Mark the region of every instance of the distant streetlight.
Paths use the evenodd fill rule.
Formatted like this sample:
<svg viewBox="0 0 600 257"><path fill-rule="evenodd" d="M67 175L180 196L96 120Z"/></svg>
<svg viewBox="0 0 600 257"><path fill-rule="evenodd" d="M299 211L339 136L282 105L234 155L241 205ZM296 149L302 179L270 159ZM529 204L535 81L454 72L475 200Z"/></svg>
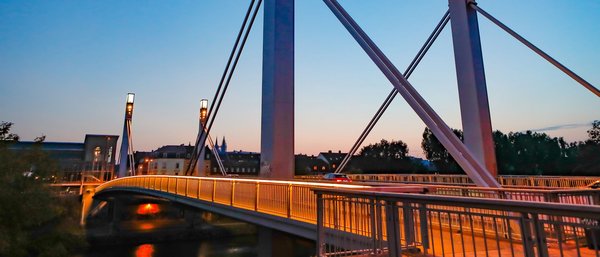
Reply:
<svg viewBox="0 0 600 257"><path fill-rule="evenodd" d="M150 172L150 166L153 161L153 159L150 159L146 158L145 160L147 169L147 173L145 174L150 175L149 170Z"/></svg>
<svg viewBox="0 0 600 257"><path fill-rule="evenodd" d="M127 94L126 103L126 119L131 119L132 117L133 107L135 95L134 93L129 93Z"/></svg>
<svg viewBox="0 0 600 257"><path fill-rule="evenodd" d="M208 101L207 99L202 99L200 102L200 119L202 123L205 123L207 117L207 113Z"/></svg>

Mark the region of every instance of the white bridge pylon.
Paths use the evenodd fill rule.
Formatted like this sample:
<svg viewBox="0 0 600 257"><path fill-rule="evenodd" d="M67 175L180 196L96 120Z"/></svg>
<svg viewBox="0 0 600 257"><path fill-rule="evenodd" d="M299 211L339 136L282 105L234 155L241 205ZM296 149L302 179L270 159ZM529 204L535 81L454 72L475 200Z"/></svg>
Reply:
<svg viewBox="0 0 600 257"><path fill-rule="evenodd" d="M477 16L478 12L487 18L599 97L600 91L589 83L510 29L477 6L474 0L448 0L461 112L461 117L464 134L464 143L460 140L384 54L336 0L323 0L328 7L387 78L394 87L433 133L476 185L484 187L501 187L496 180L497 170L489 107ZM261 177L289 178L293 178L294 118L294 0L264 0L263 73L261 139Z"/></svg>

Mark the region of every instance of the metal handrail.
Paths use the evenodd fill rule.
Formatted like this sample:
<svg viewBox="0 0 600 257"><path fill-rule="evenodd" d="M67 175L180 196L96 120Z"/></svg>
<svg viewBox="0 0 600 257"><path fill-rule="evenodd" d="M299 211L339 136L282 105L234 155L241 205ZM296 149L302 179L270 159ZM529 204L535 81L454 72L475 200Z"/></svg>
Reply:
<svg viewBox="0 0 600 257"><path fill-rule="evenodd" d="M261 179L237 178L207 177L152 175L143 175L120 178L107 182L97 187L95 191L96 194L108 188L121 187L136 187L170 193L178 195L254 211L314 224L316 223L316 198L310 189L319 188L331 188L364 189L371 186L344 184L336 184L300 181L267 180Z"/></svg>
<svg viewBox="0 0 600 257"><path fill-rule="evenodd" d="M599 206L571 205L552 203L430 195L379 192L338 189L314 189L317 196L317 256L346 256L355 254L385 256L399 256L404 251L421 251L427 256L477 256L477 252L486 256L489 252L493 256L522 256L598 256L598 246L600 242ZM365 214L356 218L355 213ZM355 236L357 230L362 237ZM595 247L596 251L590 249Z"/></svg>
<svg viewBox="0 0 600 257"><path fill-rule="evenodd" d="M594 176L540 176L518 175L499 175L496 180L503 186L540 187L549 187L564 188L583 187L595 181L600 180L600 177ZM384 182L405 182L418 183L437 184L435 183L448 184L474 185L468 176L459 174L347 174L351 179L355 181ZM303 176L297 176L298 179L321 179L321 176L315 175L307 175Z"/></svg>

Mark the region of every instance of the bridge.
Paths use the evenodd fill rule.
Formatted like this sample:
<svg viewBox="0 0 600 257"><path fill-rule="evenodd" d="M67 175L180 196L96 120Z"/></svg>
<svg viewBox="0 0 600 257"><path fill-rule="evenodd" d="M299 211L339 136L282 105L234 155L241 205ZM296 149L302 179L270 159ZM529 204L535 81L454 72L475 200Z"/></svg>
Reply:
<svg viewBox="0 0 600 257"><path fill-rule="evenodd" d="M420 253L432 256L597 256L600 252L589 248L600 242L600 225L597 220L600 215L600 191L585 189L551 189L519 188L505 189L468 186L425 185L407 185L384 183L367 183L345 184L292 180L288 181L234 178L150 175L146 176L134 176L112 180L85 194L87 208L93 209L90 200L96 199L95 208L110 195L119 194L152 196L219 214L268 228L274 229L316 241L320 256L374 255L387 256L400 256L401 252Z"/></svg>
<svg viewBox="0 0 600 257"><path fill-rule="evenodd" d="M193 155L185 176L135 176L135 165L131 165L132 171L128 172L126 163L131 162L131 125L133 109L133 96L128 94L118 177L84 193L84 212L92 211L111 195L118 194L152 196L315 240L317 256L399 256L406 253L427 256L596 256L600 256L600 191L587 189L558 189L554 187L580 187L597 179L530 178L498 176L479 33L478 15L486 18L594 94L600 96L598 89L494 17L472 0L448 0L449 8L404 73L400 72L337 0L323 0L326 5L394 87L336 171L340 172L360 146L395 97L400 94L467 174L458 176L422 175L355 175L355 180L365 182L349 184L330 183L310 177L294 178L293 170L294 142L294 0L264 0L263 79L260 178L198 177L198 167L202 167L201 158L213 124L262 1L252 0L210 107L204 102L201 108L198 134ZM464 142L457 137L446 123L420 95L407 79L449 21L451 27L459 92Z"/></svg>

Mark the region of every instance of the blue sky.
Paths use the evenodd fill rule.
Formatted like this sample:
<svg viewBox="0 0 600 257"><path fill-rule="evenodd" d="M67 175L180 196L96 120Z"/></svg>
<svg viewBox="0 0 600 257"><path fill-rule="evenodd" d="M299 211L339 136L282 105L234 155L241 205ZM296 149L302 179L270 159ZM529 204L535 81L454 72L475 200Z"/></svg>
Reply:
<svg viewBox="0 0 600 257"><path fill-rule="evenodd" d="M48 141L82 141L85 134L121 134L125 93L136 92L136 103L133 123L135 150L151 150L163 145L193 142L197 130L199 99L212 97L249 0L155 1L18 1L0 0L0 120L15 122L14 131L26 141L45 133ZM296 0L296 152L312 154L331 149L347 151L391 89L391 85L320 0ZM563 136L570 141L584 139L591 120L600 119L600 99L480 16L480 25L493 127L505 132L550 128L547 132L553 136ZM597 87L600 83L600 1L480 0L479 5ZM447 8L447 1L341 0L340 2L396 65L403 71ZM260 110L262 22L260 13L213 131L213 136L227 136L229 149L260 150ZM409 80L450 126L461 128L450 30L448 26ZM424 125L399 96L365 142L372 143L382 139L400 139L408 143L411 155L422 156L420 141Z"/></svg>

